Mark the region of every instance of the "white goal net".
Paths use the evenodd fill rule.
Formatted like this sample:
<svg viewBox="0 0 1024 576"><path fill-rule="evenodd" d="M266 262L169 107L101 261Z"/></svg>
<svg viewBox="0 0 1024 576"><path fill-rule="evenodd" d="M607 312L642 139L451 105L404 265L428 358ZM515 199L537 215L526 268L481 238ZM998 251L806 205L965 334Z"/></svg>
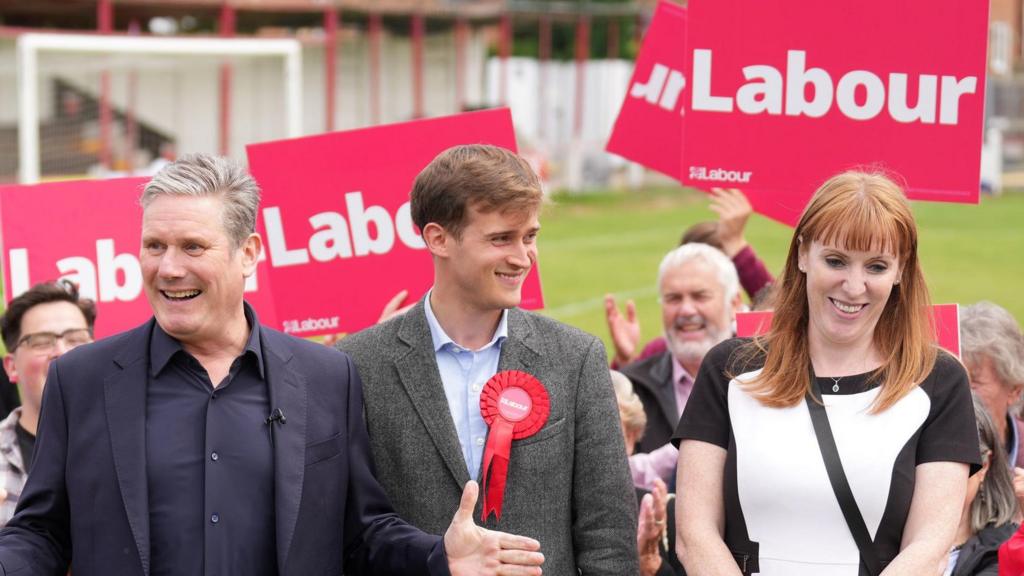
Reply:
<svg viewBox="0 0 1024 576"><path fill-rule="evenodd" d="M0 66L0 86L15 86L15 90L0 88L0 182L14 180L29 184L43 179L148 174L173 157L186 152L222 152L243 161L247 143L302 135L302 66L300 42L290 39L244 39L174 38L53 34L21 34L16 41L16 82L8 82Z"/></svg>

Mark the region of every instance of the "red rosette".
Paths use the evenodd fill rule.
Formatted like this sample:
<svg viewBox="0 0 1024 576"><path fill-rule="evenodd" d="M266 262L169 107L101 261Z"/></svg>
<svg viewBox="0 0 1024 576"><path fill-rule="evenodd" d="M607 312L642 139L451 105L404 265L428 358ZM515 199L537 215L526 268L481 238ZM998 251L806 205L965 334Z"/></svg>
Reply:
<svg viewBox="0 0 1024 576"><path fill-rule="evenodd" d="M550 400L547 391L538 379L524 372L513 370L496 373L486 384L480 398L481 415L490 428L484 454L482 483L483 493L482 520L486 521L490 512L494 512L499 521L507 479L512 440L519 440L533 435L544 426L550 413Z"/></svg>

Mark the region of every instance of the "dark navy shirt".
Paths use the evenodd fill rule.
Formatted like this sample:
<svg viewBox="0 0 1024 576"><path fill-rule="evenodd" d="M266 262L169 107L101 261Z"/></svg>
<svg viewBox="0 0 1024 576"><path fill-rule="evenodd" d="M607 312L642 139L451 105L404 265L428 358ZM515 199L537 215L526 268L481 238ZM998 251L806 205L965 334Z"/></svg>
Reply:
<svg viewBox="0 0 1024 576"><path fill-rule="evenodd" d="M151 576L276 576L273 455L270 431L265 421L270 412L257 317L246 304L246 316L251 333L243 354L235 359L226 378L215 388L201 364L156 324L150 341L146 431L148 494L151 544Z"/></svg>

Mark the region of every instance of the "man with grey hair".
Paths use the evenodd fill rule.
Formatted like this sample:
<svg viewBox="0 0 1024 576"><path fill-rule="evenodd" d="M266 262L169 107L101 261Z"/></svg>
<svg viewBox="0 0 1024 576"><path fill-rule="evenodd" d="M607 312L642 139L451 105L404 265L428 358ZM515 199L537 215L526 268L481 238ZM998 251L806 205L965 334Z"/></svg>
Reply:
<svg viewBox="0 0 1024 576"><path fill-rule="evenodd" d="M1009 457L1010 466L1024 467L1024 423L1020 420L1018 411L1024 382L1024 337L1016 320L1007 310L991 302L983 301L960 308L960 323L961 355L969 374L971 386L975 393L983 402L991 415L996 429Z"/></svg>
<svg viewBox="0 0 1024 576"><path fill-rule="evenodd" d="M621 370L633 383L637 394L643 402L648 421L644 434L629 462L635 486L650 489L657 477L669 483L674 479L678 451L669 441L678 422L693 385L693 379L706 353L714 346L732 336L735 314L741 307L738 276L734 265L724 253L708 244L688 243L673 249L663 259L658 270L658 288L667 350L661 354L632 363Z"/></svg>
<svg viewBox="0 0 1024 576"><path fill-rule="evenodd" d="M243 168L223 158L190 154L162 169L144 189L140 262L146 294L155 317L138 328L74 350L51 363L45 389L34 464L14 517L0 533L0 573L47 576L109 574L146 576L203 574L261 576L327 574L540 574L541 555L536 540L480 529L471 520L478 487L469 485L444 537L427 535L398 518L373 472L363 414L362 385L351 361L344 353L261 326L255 311L243 300L244 280L255 272L263 241L254 231L260 189Z"/></svg>

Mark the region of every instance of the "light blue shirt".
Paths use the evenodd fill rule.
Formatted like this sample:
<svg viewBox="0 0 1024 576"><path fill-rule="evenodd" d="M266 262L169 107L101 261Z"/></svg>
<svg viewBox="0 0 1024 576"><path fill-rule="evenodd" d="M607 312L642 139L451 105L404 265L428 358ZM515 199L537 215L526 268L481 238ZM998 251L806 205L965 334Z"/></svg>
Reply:
<svg viewBox="0 0 1024 576"><path fill-rule="evenodd" d="M480 413L480 396L486 382L497 373L502 343L507 337L507 310L503 311L499 324L490 342L478 350L469 350L457 344L444 332L432 310L428 291L424 306L433 344L437 364L450 411L460 443L470 479L477 479L488 432L488 427Z"/></svg>

